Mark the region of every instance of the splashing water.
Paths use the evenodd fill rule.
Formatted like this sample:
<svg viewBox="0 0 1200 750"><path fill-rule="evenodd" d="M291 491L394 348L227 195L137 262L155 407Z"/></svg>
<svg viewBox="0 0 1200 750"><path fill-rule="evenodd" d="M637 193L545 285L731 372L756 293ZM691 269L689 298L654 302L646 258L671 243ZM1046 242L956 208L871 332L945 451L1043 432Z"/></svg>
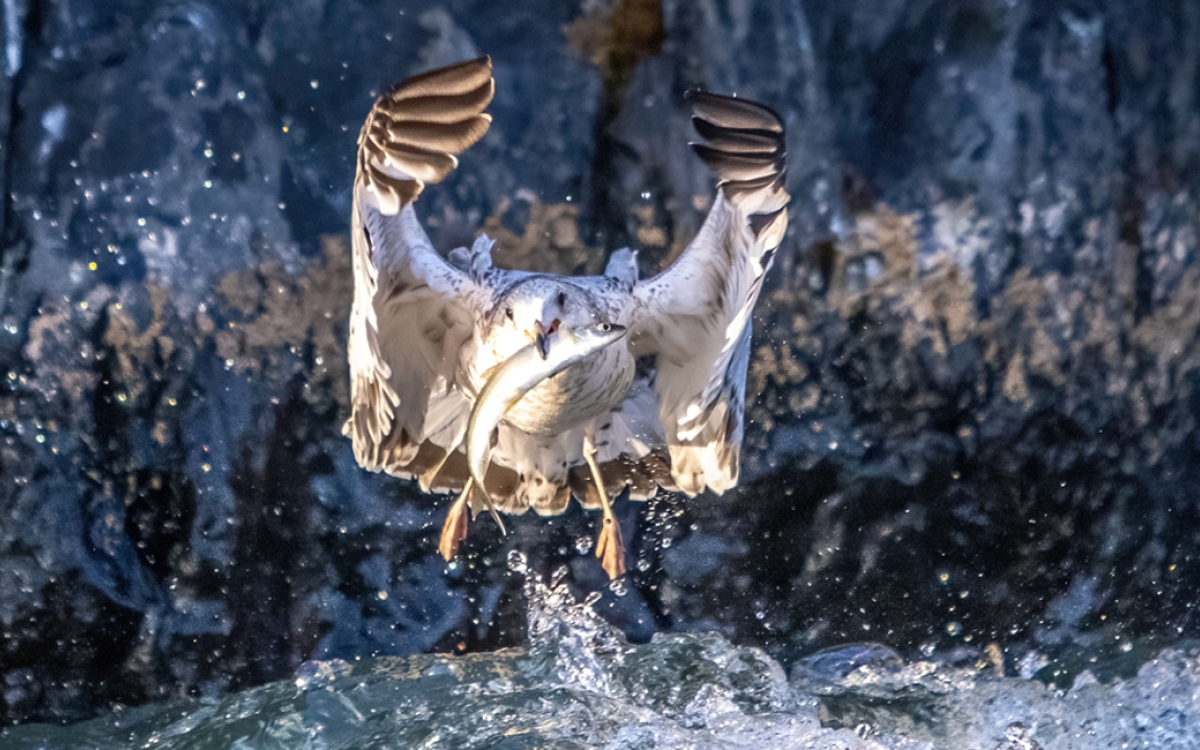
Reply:
<svg viewBox="0 0 1200 750"><path fill-rule="evenodd" d="M600 592L594 592L581 602L575 598L566 582L568 569L564 565L553 572L548 583L536 574L527 574L524 581L524 591L527 602L527 625L532 657L546 670L542 675L567 687L576 687L606 695L613 695L612 671L620 665L625 644L623 636L594 610L594 606L600 599Z"/></svg>
<svg viewBox="0 0 1200 750"><path fill-rule="evenodd" d="M102 719L65 726L33 724L0 728L0 745L7 750L113 750L133 747L178 750L202 747L405 747L452 750L510 747L572 747L581 750L688 748L711 750L792 750L796 748L855 750L984 747L1075 747L1088 750L1122 746L1195 747L1200 725L1189 710L1200 683L1200 666L1193 655L1164 652L1129 683L1108 685L1082 679L1064 696L1035 681L996 678L969 668L940 670L928 662L907 663L883 644L848 644L807 657L788 684L781 667L759 650L735 646L716 633L659 633L649 644L630 645L593 610L599 591L580 601L572 595L560 570L547 581L529 574L523 556L516 555L509 564L526 575L523 583L529 603L530 648L460 656L428 655L304 663L295 678L202 702L135 708ZM824 728L818 718L818 695L829 722L859 730Z"/></svg>

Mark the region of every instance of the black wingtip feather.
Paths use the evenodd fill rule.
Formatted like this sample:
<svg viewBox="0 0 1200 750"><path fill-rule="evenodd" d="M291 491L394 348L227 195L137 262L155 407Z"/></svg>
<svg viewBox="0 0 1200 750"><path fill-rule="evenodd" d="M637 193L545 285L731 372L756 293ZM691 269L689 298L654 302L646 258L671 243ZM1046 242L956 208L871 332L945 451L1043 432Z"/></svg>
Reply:
<svg viewBox="0 0 1200 750"><path fill-rule="evenodd" d="M745 153L778 152L782 150L784 145L779 133L766 130L735 130L714 124L696 115L692 116L693 125L698 134L713 147L732 152Z"/></svg>
<svg viewBox="0 0 1200 750"><path fill-rule="evenodd" d="M396 100L433 96L443 97L460 95L476 89L491 80L491 61L489 55L461 62L408 77L391 87L385 95Z"/></svg>
<svg viewBox="0 0 1200 750"><path fill-rule="evenodd" d="M784 132L784 122L776 111L766 105L740 98L721 95L695 90L685 92L685 99L691 106L695 115L721 128L733 130L758 130L781 134Z"/></svg>
<svg viewBox="0 0 1200 750"><path fill-rule="evenodd" d="M374 202L383 213L391 214L417 198L425 184L442 181L458 165L455 157L484 136L492 119L483 111L495 96L490 57L484 56L406 78L388 89L375 103L360 133L358 161L358 184L374 194Z"/></svg>
<svg viewBox="0 0 1200 750"><path fill-rule="evenodd" d="M744 182L772 179L784 169L784 159L771 152L764 154L750 154L720 150L705 144L692 144L693 151L704 161L706 165L724 181L733 182Z"/></svg>
<svg viewBox="0 0 1200 750"><path fill-rule="evenodd" d="M777 188L786 170L786 144L784 123L779 114L769 107L756 102L699 91L688 91L684 97L693 110L693 123L697 132L705 142L691 145L693 149L717 177L726 195L730 197L752 191Z"/></svg>

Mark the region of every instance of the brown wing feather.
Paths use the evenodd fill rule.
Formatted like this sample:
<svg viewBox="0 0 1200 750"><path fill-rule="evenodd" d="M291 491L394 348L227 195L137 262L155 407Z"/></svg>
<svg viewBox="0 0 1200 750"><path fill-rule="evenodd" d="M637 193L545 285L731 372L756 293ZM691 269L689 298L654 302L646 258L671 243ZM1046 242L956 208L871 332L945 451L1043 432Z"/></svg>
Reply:
<svg viewBox="0 0 1200 750"><path fill-rule="evenodd" d="M715 174L721 175L722 182L732 182L737 183L777 177L782 171L785 163L782 157L770 152L764 154L726 151L703 144L692 144L693 150Z"/></svg>
<svg viewBox="0 0 1200 750"><path fill-rule="evenodd" d="M762 104L735 97L724 96L702 91L690 91L685 95L686 101L692 106L694 116L707 121L722 129L733 130L763 131L783 135L784 127L782 119L773 109Z"/></svg>
<svg viewBox="0 0 1200 750"><path fill-rule="evenodd" d="M395 101L430 96L445 98L477 90L492 81L490 57L484 56L411 76L390 88L385 96Z"/></svg>
<svg viewBox="0 0 1200 750"><path fill-rule="evenodd" d="M457 122L445 123L434 123L417 120L396 120L387 125L387 135L395 143L426 149L456 154L460 153L480 139L489 129L491 121L490 117L481 114L468 117Z"/></svg>
<svg viewBox="0 0 1200 750"><path fill-rule="evenodd" d="M393 215L418 196L426 184L441 182L457 165L456 156L480 139L489 129L491 118L483 112L495 93L490 58L482 57L408 78L393 86L376 100L360 132L357 180L382 214Z"/></svg>
<svg viewBox="0 0 1200 750"><path fill-rule="evenodd" d="M770 188L770 192L782 191L786 178L786 146L784 125L781 117L772 109L756 102L704 92L691 91L685 97L693 109L693 125L706 143L692 143L692 148L716 176L726 196L736 202L748 194L756 194L764 188Z"/></svg>

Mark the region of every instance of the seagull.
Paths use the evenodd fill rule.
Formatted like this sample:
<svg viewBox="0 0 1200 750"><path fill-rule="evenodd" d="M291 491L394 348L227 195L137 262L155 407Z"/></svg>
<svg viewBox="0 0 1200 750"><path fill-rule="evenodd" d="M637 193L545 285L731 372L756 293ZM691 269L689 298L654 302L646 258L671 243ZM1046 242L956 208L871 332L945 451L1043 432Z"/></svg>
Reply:
<svg viewBox="0 0 1200 750"><path fill-rule="evenodd" d="M343 429L362 468L414 480L428 493L462 492L446 519L440 551L450 561L465 534L467 509L550 516L563 513L573 495L584 508L604 513L595 551L611 579L624 574L624 547L610 502L625 490L633 500L648 500L660 489L694 496L706 490L722 493L737 485L753 307L788 226L784 121L770 107L743 99L692 90L686 95L701 142L690 146L717 178L716 196L697 236L670 266L651 278L639 279L636 252L627 248L613 252L601 276L565 276L494 267L487 235L444 256L435 251L413 207L426 185L441 182L458 166L457 156L486 134L492 118L484 111L495 93L490 57L480 57L410 77L391 87L374 103L359 135L351 221L354 289L348 344L352 409ZM492 371L532 345L544 360L558 331L597 325L622 326L628 334L537 384L506 411L494 432L482 488L471 480L464 443L471 412Z"/></svg>

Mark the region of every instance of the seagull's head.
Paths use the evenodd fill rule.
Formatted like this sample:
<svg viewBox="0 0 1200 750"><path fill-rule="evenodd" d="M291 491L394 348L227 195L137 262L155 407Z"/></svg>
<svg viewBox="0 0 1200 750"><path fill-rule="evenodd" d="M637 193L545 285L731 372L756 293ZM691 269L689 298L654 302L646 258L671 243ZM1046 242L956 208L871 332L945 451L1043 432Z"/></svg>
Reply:
<svg viewBox="0 0 1200 750"><path fill-rule="evenodd" d="M599 320L590 294L577 286L552 277L532 277L519 282L509 289L502 301L500 309L503 316L499 324L507 329L505 338L518 338L521 346L534 342L543 359L549 354L549 336L565 324L575 327L581 327Z"/></svg>

